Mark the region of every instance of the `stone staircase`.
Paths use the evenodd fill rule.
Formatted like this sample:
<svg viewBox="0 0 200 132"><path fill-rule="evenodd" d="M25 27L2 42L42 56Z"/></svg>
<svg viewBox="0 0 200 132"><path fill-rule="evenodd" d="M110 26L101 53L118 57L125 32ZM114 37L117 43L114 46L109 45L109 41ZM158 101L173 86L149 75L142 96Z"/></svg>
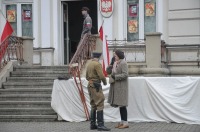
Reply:
<svg viewBox="0 0 200 132"><path fill-rule="evenodd" d="M57 119L57 115L51 107L51 95L53 86L53 82L58 76L67 75L68 73L68 67L66 66L34 66L30 67L26 66L14 66L14 70L10 73L10 77L8 77L6 82L4 82L2 88L0 88L0 122L7 121L54 121Z"/></svg>

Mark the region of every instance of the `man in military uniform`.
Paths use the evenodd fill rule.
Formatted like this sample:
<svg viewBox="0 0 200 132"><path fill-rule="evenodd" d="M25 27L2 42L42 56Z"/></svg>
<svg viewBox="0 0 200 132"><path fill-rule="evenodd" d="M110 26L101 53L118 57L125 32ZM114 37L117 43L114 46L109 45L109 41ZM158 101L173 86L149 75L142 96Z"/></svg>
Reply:
<svg viewBox="0 0 200 132"><path fill-rule="evenodd" d="M91 109L90 118L91 123L90 124L90 129L93 130L93 129L97 129L100 131L110 131L110 129L106 128L104 125L103 111L104 107L104 102L105 98L102 90L101 81L102 81L104 85L107 85L107 82L105 76L104 76L101 64L99 63L99 59L101 55L101 53L94 53L92 54L93 58L89 64L88 64L86 72L86 78L88 81L88 93L89 91ZM97 124L99 125L96 125L96 110L97 112Z"/></svg>
<svg viewBox="0 0 200 132"><path fill-rule="evenodd" d="M89 8L87 7L82 7L82 14L84 18L83 27L81 35L81 38L83 38L86 33L91 34L92 22L92 20L89 14Z"/></svg>

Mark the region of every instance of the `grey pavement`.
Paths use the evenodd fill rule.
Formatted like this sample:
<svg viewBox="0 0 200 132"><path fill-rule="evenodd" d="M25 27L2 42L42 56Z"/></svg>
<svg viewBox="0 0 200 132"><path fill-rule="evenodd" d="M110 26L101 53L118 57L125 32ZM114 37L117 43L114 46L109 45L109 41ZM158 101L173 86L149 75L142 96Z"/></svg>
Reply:
<svg viewBox="0 0 200 132"><path fill-rule="evenodd" d="M98 130L90 130L89 127L89 121L81 122L60 122L56 121L58 122L0 122L0 132L94 132ZM111 128L111 132L200 132L200 125L179 124L175 123L166 123L162 122L150 123L145 122L141 123L130 122L129 124L130 128L126 129L119 129L115 128L116 123L110 122L105 122L105 126L108 126L106 127Z"/></svg>

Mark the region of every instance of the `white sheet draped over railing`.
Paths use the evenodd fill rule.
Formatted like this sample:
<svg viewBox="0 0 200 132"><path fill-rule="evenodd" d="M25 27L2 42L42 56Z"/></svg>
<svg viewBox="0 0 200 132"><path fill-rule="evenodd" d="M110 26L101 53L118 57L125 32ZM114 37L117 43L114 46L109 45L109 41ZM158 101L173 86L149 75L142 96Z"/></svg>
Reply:
<svg viewBox="0 0 200 132"><path fill-rule="evenodd" d="M184 123L191 124L200 124L200 77L129 77L129 96L128 117L128 122L155 122L159 121L168 122ZM54 84L53 86L51 106L59 116L59 118L68 121L74 121L76 122L85 121L86 119L84 111L77 88L73 79L67 80L54 80ZM106 98L105 101L104 118L106 122L113 122L120 121L119 109L117 108L110 107L107 101L109 90L109 85L107 85L102 87ZM87 80L84 78L82 78L82 82L87 105L90 111L89 97L87 89Z"/></svg>

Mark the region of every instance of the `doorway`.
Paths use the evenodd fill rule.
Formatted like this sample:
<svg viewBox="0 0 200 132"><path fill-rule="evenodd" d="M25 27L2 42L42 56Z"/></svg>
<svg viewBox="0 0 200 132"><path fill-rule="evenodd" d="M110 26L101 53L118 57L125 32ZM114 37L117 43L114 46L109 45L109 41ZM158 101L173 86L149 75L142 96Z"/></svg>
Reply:
<svg viewBox="0 0 200 132"><path fill-rule="evenodd" d="M90 16L92 19L92 23L93 25L92 30L92 34L98 34L98 28L97 21L98 16L97 11L98 10L97 5L97 0L81 0L79 1L62 1L63 25L62 23L63 27L61 33L63 37L63 43L61 47L63 47L64 57L64 63L65 65L69 64L69 63L73 56L76 51L78 44L80 40L83 25L83 21L84 19L81 13L81 10L84 5L90 9Z"/></svg>

